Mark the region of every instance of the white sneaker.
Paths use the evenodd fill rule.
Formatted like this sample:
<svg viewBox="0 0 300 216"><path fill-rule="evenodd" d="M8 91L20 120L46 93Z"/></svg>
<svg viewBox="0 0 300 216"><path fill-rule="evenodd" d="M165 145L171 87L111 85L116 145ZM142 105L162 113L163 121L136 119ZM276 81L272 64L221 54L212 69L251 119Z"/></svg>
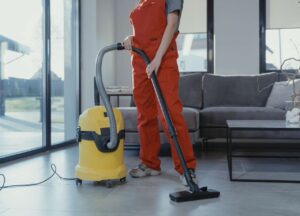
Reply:
<svg viewBox="0 0 300 216"><path fill-rule="evenodd" d="M191 175L192 179L193 182L197 184L198 184L198 179L197 181L196 175L193 169L188 169ZM181 176L180 174L180 179L181 183L185 186L188 186L188 184L184 175L183 173Z"/></svg>
<svg viewBox="0 0 300 216"><path fill-rule="evenodd" d="M142 163L140 164L135 168L131 169L129 173L132 176L130 177L137 178L149 176L156 176L161 174L161 171L155 170L150 168L145 165L145 164Z"/></svg>

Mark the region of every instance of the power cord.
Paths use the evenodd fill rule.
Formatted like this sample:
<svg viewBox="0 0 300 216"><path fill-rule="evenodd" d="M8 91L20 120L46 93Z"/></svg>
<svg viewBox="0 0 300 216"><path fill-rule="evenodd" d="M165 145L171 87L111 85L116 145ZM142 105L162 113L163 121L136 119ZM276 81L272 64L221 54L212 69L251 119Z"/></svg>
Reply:
<svg viewBox="0 0 300 216"><path fill-rule="evenodd" d="M5 185L6 179L5 175L4 174L0 174L1 178L2 176L3 181L2 185L0 187L0 191L7 188L20 187L25 187L34 186L42 184L46 182L52 178L56 175L57 176L62 180L72 181L78 179L76 178L70 178L62 177L57 171L56 165L55 164L51 164L51 169L53 172L49 177L44 180L41 181L36 183L23 184L13 185Z"/></svg>

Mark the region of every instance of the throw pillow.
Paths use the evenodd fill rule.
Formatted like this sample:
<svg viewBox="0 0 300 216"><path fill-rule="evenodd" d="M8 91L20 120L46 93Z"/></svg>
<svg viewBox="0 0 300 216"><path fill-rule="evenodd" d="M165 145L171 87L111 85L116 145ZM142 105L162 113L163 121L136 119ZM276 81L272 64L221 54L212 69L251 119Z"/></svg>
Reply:
<svg viewBox="0 0 300 216"><path fill-rule="evenodd" d="M266 106L269 107L279 108L284 110L286 106L286 101L291 101L292 99L291 97L293 93L293 85L292 81L285 81L281 82L275 82L271 92L267 101ZM300 87L300 79L296 79L295 81L296 91L298 91L299 93Z"/></svg>

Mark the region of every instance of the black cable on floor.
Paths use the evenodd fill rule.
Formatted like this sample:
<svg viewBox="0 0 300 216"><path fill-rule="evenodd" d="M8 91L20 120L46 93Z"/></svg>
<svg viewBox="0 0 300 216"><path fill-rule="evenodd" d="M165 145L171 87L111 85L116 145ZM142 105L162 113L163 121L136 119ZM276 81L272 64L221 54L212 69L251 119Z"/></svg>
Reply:
<svg viewBox="0 0 300 216"><path fill-rule="evenodd" d="M23 184L9 185L5 185L6 179L6 178L4 174L0 174L1 178L2 176L3 181L2 185L0 187L0 192L3 189L17 187L26 187L39 185L46 182L52 178L52 177L56 175L57 176L62 180L76 180L76 178L70 178L62 177L57 171L56 166L55 164L51 164L51 169L53 172L49 177L44 180L41 181L36 183Z"/></svg>

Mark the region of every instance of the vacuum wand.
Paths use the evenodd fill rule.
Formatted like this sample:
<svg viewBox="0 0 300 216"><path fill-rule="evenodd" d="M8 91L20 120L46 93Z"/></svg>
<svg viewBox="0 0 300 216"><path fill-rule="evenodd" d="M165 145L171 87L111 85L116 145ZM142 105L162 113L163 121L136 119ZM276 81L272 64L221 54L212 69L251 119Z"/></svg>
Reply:
<svg viewBox="0 0 300 216"><path fill-rule="evenodd" d="M155 72L153 72L150 77L156 95L161 109L164 117L168 126L168 131L171 138L173 142L182 167L184 176L189 186L190 192L186 191L177 192L170 195L170 199L176 202L188 201L195 200L218 197L221 194L217 191L213 190L209 190L205 187L199 188L197 184L193 181L190 173L187 166L178 140L176 131L174 127L164 99ZM149 65L151 62L147 56L144 51L135 47L132 47L132 51L136 53L145 61L146 65ZM124 48L122 44L118 42L118 50L123 50Z"/></svg>

